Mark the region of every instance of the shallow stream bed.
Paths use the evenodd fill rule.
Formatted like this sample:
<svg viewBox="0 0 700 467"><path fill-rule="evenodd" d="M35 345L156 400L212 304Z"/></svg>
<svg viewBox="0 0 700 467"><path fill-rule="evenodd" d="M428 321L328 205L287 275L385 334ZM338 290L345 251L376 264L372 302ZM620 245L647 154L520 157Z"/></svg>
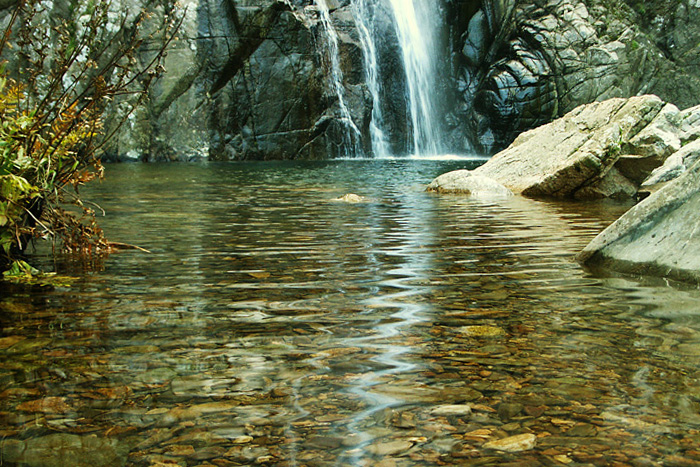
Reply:
<svg viewBox="0 0 700 467"><path fill-rule="evenodd" d="M124 251L88 264L36 255L32 261L75 278L70 287L0 287L0 465L57 466L400 466L700 466L700 291L656 280L595 275L582 269L572 258L599 232L629 207L615 204L535 201L521 198L492 202L424 193L425 184L444 171L471 166L476 162L398 160L180 165L116 165L107 167L107 181L85 192L108 213L100 221L110 240L138 245L152 252ZM349 192L365 197L356 204L336 200Z"/></svg>

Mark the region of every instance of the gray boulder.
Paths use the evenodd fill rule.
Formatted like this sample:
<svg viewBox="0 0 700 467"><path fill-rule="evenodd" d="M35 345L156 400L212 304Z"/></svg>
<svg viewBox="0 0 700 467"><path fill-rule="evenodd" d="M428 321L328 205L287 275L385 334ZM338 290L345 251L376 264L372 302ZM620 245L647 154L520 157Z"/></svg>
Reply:
<svg viewBox="0 0 700 467"><path fill-rule="evenodd" d="M642 185L645 189L652 190L658 189L660 185L668 182L678 177L694 164L700 157L700 106L696 106L680 113L674 120L680 130L678 137L679 141L673 141L674 146L680 144L680 148L665 160L664 164L654 169L643 182Z"/></svg>
<svg viewBox="0 0 700 467"><path fill-rule="evenodd" d="M671 154L680 147L678 110L654 96L647 95L625 99L613 99L581 106L554 122L520 135L509 148L495 155L485 164L475 170L474 174L492 178L515 192L526 196L587 199L608 197L629 199L637 193L638 185Z"/></svg>
<svg viewBox="0 0 700 467"><path fill-rule="evenodd" d="M577 257L578 261L588 266L608 268L628 273L662 276L677 280L700 283L700 225L696 216L700 208L700 163L695 163L690 169L634 207L594 239Z"/></svg>
<svg viewBox="0 0 700 467"><path fill-rule="evenodd" d="M643 187L654 187L661 183L669 182L683 174L688 168L693 166L700 158L700 139L688 144L668 158L661 167L656 168L642 184Z"/></svg>
<svg viewBox="0 0 700 467"><path fill-rule="evenodd" d="M700 106L696 106L685 110L681 114L681 143L686 144L697 139L700 139Z"/></svg>

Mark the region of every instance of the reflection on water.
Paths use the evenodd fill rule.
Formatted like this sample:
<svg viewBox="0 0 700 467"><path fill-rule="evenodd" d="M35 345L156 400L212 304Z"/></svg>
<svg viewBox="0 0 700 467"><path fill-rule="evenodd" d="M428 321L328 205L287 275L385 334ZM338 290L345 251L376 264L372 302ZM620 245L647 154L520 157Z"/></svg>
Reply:
<svg viewBox="0 0 700 467"><path fill-rule="evenodd" d="M4 287L0 300L0 461L1 465L278 466L586 465L698 465L700 441L700 293L662 282L591 276L573 261L574 254L624 210L625 206L543 202L517 198L495 203L423 193L423 187L437 174L469 164L464 161L384 161L225 164L109 166L107 182L92 189L92 196L109 214L101 222L111 239L148 248L153 254L130 251L113 255L97 270L83 273L75 262L55 265L62 272L80 277L72 287L49 290ZM364 196L367 202L352 204L331 201L349 192Z"/></svg>

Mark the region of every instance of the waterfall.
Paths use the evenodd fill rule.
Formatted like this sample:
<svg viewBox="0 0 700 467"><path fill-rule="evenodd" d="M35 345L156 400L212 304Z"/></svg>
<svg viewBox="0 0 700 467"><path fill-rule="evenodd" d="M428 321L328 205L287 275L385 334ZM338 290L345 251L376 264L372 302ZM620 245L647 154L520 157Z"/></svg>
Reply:
<svg viewBox="0 0 700 467"><path fill-rule="evenodd" d="M338 42L338 35L332 21L326 0L316 0L320 21L324 31L327 65L329 73L329 86L332 92L336 95L340 116L339 120L344 127L343 135L345 140L343 147L345 154L340 155L347 157L355 157L360 153L359 144L361 133L352 118L346 103L345 96L345 89L343 83L343 73L340 64L340 58Z"/></svg>
<svg viewBox="0 0 700 467"><path fill-rule="evenodd" d="M435 59L437 52L435 33L438 25L433 23L436 6L435 0L390 0L395 17L396 30L403 56L408 92L408 99L413 137L413 153L417 155L437 155L442 145L438 126L440 121L437 113L435 97L438 93L437 70Z"/></svg>
<svg viewBox="0 0 700 467"><path fill-rule="evenodd" d="M441 128L440 101L440 87L437 81L439 48L437 33L440 27L438 15L441 3L434 0L353 0L355 19L363 49L367 86L373 101L372 123L370 127L373 151L377 157L386 157L391 155L385 129L385 119L382 86L382 71L378 60L377 35L386 35L390 33L397 38L403 64L406 90L405 101L409 136L411 143L408 151L416 155L429 156L444 152L445 146ZM377 18L377 8L387 8L393 15L393 22L389 23L385 19L383 25Z"/></svg>
<svg viewBox="0 0 700 467"><path fill-rule="evenodd" d="M367 86L372 98L372 115L370 125L370 136L374 155L379 158L387 158L391 156L390 146L385 133L384 117L380 95L381 89L377 50L373 34L373 23L375 0L355 0L353 3L354 15L362 46Z"/></svg>

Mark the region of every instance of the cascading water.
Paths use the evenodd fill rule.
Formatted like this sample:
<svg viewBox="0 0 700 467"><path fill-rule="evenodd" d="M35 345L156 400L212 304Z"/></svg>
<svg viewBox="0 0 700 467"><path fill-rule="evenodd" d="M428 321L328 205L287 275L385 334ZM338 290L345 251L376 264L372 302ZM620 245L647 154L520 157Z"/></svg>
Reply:
<svg viewBox="0 0 700 467"><path fill-rule="evenodd" d="M345 153L339 155L347 157L356 157L360 152L360 145L361 133L352 118L345 99L345 91L343 83L343 73L340 64L340 59L338 43L338 35L331 18L329 9L326 0L316 0L320 21L324 31L327 66L329 73L329 84L331 91L336 95L340 116L339 121L345 127L343 132L345 141L342 147Z"/></svg>
<svg viewBox="0 0 700 467"><path fill-rule="evenodd" d="M352 3L356 23L362 45L367 86L372 98L372 116L370 124L370 136L374 155L379 158L387 158L391 156L390 146L385 133L384 114L380 95L381 89L377 49L373 34L373 26L374 9L376 0L356 0Z"/></svg>
<svg viewBox="0 0 700 467"><path fill-rule="evenodd" d="M391 34L397 38L405 73L405 86L406 90L405 103L411 144L408 151L415 155L428 156L444 153L445 147L440 114L440 87L437 81L439 49L437 33L440 27L438 14L441 10L439 3L434 0L354 0L353 4L356 23L359 31L364 54L367 85L373 99L373 110L371 128L373 150L376 157L385 157L390 155L385 128L382 73L378 59L377 35L386 35L391 28ZM393 23L377 24L377 8L387 7L393 13Z"/></svg>
<svg viewBox="0 0 700 467"><path fill-rule="evenodd" d="M436 111L437 106L435 97L438 91L438 86L436 81L437 73L435 59L437 51L434 34L438 25L433 24L435 0L390 0L395 17L397 34L403 55L413 136L413 153L421 155L435 155L440 152L441 144L440 133L438 129L439 121Z"/></svg>

